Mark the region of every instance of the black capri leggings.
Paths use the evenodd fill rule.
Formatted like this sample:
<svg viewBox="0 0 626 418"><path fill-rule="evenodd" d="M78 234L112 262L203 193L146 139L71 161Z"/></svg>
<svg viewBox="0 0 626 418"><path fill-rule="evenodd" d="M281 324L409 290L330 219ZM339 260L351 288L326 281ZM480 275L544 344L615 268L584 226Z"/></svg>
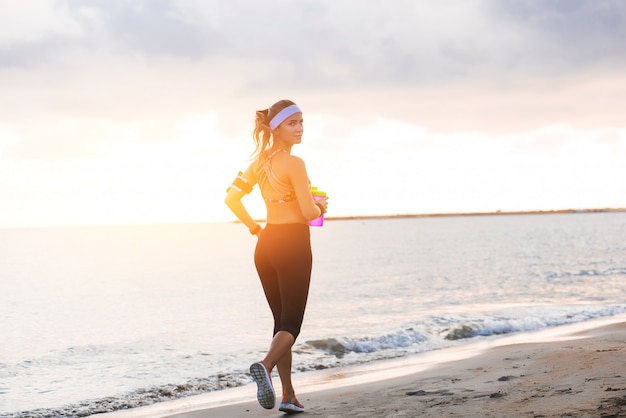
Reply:
<svg viewBox="0 0 626 418"><path fill-rule="evenodd" d="M268 302L274 318L274 335L280 331L287 331L297 338L300 332L308 296L312 265L312 257L309 226L305 224L267 224L259 239L255 251L254 261Z"/></svg>

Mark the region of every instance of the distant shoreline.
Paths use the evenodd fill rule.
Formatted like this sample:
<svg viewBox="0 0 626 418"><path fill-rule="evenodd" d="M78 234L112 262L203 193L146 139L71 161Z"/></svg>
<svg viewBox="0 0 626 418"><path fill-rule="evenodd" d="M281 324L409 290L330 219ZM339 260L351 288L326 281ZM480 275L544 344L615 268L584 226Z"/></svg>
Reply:
<svg viewBox="0 0 626 418"><path fill-rule="evenodd" d="M570 209L548 210L520 211L507 211L485 212L467 212L445 213L413 214L378 215L333 216L325 217L325 221L342 220L358 220L381 219L408 218L452 217L473 216L489 216L512 215L532 215L555 214L572 214L595 213L609 213L626 212L626 208L597 208L593 209Z"/></svg>
<svg viewBox="0 0 626 418"><path fill-rule="evenodd" d="M370 215L332 216L325 217L325 221L353 220L399 219L409 218L461 217L484 216L525 215L567 214L604 213L622 213L626 212L626 208L589 208L587 209L568 209L546 210L516 211L474 212L431 213L419 214L392 214ZM5 230L36 229L80 228L105 227L153 226L156 225L185 225L211 223L242 223L237 219L229 221L208 221L164 223L154 223L112 224L61 225L41 226L10 226L0 227L0 231ZM255 222L266 222L265 218L256 218Z"/></svg>

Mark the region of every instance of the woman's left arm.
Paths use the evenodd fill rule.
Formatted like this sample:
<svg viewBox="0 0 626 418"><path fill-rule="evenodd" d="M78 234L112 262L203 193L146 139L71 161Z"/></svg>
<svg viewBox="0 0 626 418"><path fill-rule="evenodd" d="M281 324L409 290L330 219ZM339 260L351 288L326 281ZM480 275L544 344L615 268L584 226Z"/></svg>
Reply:
<svg viewBox="0 0 626 418"><path fill-rule="evenodd" d="M310 185L304 161L298 157L294 156L290 156L290 161L289 174L290 180L298 201L302 215L308 220L312 220L321 216L326 209L327 205L327 198L325 197L317 202L313 200L311 192ZM322 212L322 206L324 209Z"/></svg>

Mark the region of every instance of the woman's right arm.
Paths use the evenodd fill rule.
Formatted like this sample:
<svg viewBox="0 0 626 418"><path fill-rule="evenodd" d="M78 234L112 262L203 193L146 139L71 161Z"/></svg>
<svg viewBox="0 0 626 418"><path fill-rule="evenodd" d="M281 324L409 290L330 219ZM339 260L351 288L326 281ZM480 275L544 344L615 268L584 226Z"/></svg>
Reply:
<svg viewBox="0 0 626 418"><path fill-rule="evenodd" d="M231 186L228 189L224 202L240 221L247 226L250 232L258 236L262 231L262 229L251 216L243 204L242 198L247 194L245 190ZM254 163L253 162L241 176L246 180L248 186L251 188L257 183L255 172L253 167Z"/></svg>

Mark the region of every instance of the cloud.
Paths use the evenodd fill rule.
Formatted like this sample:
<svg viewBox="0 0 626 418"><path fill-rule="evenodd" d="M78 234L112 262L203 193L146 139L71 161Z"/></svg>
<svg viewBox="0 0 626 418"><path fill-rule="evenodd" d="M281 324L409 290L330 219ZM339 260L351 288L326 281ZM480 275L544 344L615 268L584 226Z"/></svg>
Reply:
<svg viewBox="0 0 626 418"><path fill-rule="evenodd" d="M47 60L54 52L74 43L86 35L80 21L75 20L65 4L49 0L29 0L22 2L5 2L0 11L0 70L4 68L17 68L30 67L40 68L45 65Z"/></svg>
<svg viewBox="0 0 626 418"><path fill-rule="evenodd" d="M31 16L51 15L43 21L29 19L34 30L14 31L8 39L14 47L0 47L0 66L23 62L29 57L36 65L36 57L49 58L52 52L74 48L87 52L115 53L124 56L164 56L191 60L188 65L203 62L242 61L248 69L239 74L242 87L264 89L304 87L327 91L359 88L406 86L418 87L477 81L499 84L515 83L517 79L539 75L559 77L601 67L622 67L626 59L626 5L619 1L566 0L522 1L470 0L462 2L417 2L409 0L357 2L353 1L303 0L296 3L287 0L249 1L148 0L139 1L71 0L55 3L38 1L41 11ZM219 72L208 76L220 77Z"/></svg>
<svg viewBox="0 0 626 418"><path fill-rule="evenodd" d="M69 5L75 17L85 22L93 16L98 16L100 29L121 52L128 51L138 51L148 54L164 54L187 57L200 57L209 45L206 37L201 34L197 27L188 25L177 16L178 12L174 2L162 0L140 1L116 1L94 0L83 1L69 0Z"/></svg>
<svg viewBox="0 0 626 418"><path fill-rule="evenodd" d="M207 34L221 34L220 42L212 44L204 53L214 56L244 57L274 69L271 63L280 64L279 77L268 79L275 85L293 84L322 90L351 89L357 87L427 86L474 81L501 83L513 83L521 77L539 75L556 77L588 71L600 66L623 65L626 45L623 26L626 15L625 6L618 1L539 2L473 1L457 2L369 1L365 3L345 1L302 1L297 3L282 1L255 3L237 1L216 7L214 3L179 3L183 16L195 16L185 21Z"/></svg>
<svg viewBox="0 0 626 418"><path fill-rule="evenodd" d="M362 121L381 117L419 126L432 131L495 131L536 129L554 124L623 126L626 89L624 66L626 58L626 6L623 2L602 0L528 1L473 0L440 2L319 0L218 1L184 0L172 1L84 0L50 1L36 0L0 11L0 23L23 20L23 26L0 26L0 124L21 137L23 156L28 148L40 144L39 151L83 150L82 138L102 142L104 135L90 133L88 126L118 125L139 120L145 124L172 123L189 115L217 111L220 131L228 137L248 136L253 111L281 98L293 98L313 115L345 120L344 131L358 129ZM58 147L47 145L53 132L62 133Z"/></svg>
<svg viewBox="0 0 626 418"><path fill-rule="evenodd" d="M248 63L252 80L255 73L263 73L273 86L289 84L330 89L359 86L426 85L432 83L447 83L476 77L510 79L528 72L534 74L574 73L606 62L624 63L626 48L626 5L619 1L516 1L470 0L463 2L370 1L366 2L305 0L296 3L284 0L255 1L139 1L71 0L60 4L35 38L24 35L21 44L28 43L36 53L36 44L55 45L54 37L46 38L42 34L57 34L44 28L70 27L75 30L60 32L65 36L73 36L75 45L91 50L112 48L123 54L165 55L190 59L216 61L226 59L242 60Z"/></svg>
<svg viewBox="0 0 626 418"><path fill-rule="evenodd" d="M3 2L0 14L0 48L5 48L13 44L35 43L44 41L47 36L80 36L82 27L70 16L65 6L51 0L29 0L21 2Z"/></svg>
<svg viewBox="0 0 626 418"><path fill-rule="evenodd" d="M550 72L568 73L599 66L623 66L626 61L626 4L618 0L601 0L597 1L579 0L556 0L536 1L527 0L523 1L493 1L492 6L496 16L513 25L515 29L523 31L527 40L525 50L530 62Z"/></svg>

